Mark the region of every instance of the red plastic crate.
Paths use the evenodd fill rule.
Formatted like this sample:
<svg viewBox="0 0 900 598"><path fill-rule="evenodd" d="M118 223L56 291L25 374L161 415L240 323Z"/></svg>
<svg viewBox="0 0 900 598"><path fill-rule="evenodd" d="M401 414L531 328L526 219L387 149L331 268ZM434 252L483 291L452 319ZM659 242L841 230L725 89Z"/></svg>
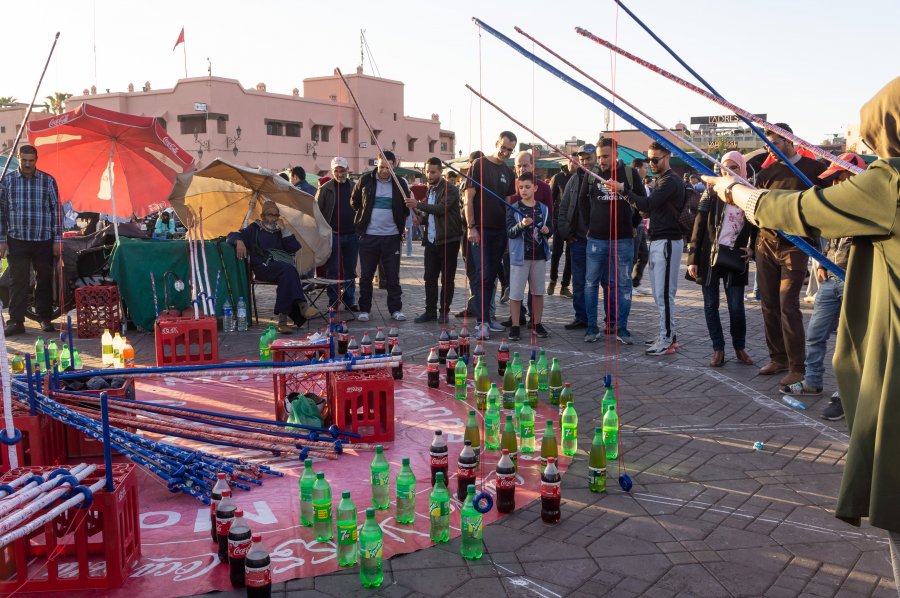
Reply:
<svg viewBox="0 0 900 598"><path fill-rule="evenodd" d="M0 550L0 594L31 592L91 590L109 590L121 587L141 554L137 478L137 469L133 463L113 464L114 492L109 494L103 490L94 493L92 504L86 509L73 508L44 525L27 537L23 537ZM27 467L10 471L0 478L0 483L6 483L30 471L39 475L51 472L56 467ZM104 477L104 468L100 467L81 482L87 487ZM39 516L48 511L42 510L34 515Z"/></svg>
<svg viewBox="0 0 900 598"><path fill-rule="evenodd" d="M275 418L280 421L286 421L288 413L287 397L294 393L306 394L313 393L320 397L326 398L327 392L327 376L323 371L318 373L274 374ZM316 342L312 342L305 339L300 340L278 339L270 345L273 362L296 362L328 358L330 345L327 340Z"/></svg>
<svg viewBox="0 0 900 598"><path fill-rule="evenodd" d="M30 415L28 410L16 405L14 409L14 427L22 433L22 439L16 445L19 466L50 466L58 463L66 458L65 449L65 437L67 426L43 414ZM7 472L10 468L8 452L10 447L4 444L0 444L0 472Z"/></svg>
<svg viewBox="0 0 900 598"><path fill-rule="evenodd" d="M75 290L78 338L93 338L101 336L105 328L113 332L121 328L120 298L117 286L87 286L78 288Z"/></svg>
<svg viewBox="0 0 900 598"><path fill-rule="evenodd" d="M203 316L196 320L190 317L161 318L156 322L155 329L156 357L157 366L170 365L194 365L218 363L219 359L218 353L217 322L216 318L212 316Z"/></svg>
<svg viewBox="0 0 900 598"><path fill-rule="evenodd" d="M69 426L65 426L65 447L69 458L94 457L103 456L103 443ZM135 399L135 384L133 378L126 378L124 385L118 388L112 388L94 391L86 388L78 392L100 396L101 392L106 392L108 397ZM132 433L135 428L124 428ZM113 456L119 453L112 448Z"/></svg>
<svg viewBox="0 0 900 598"><path fill-rule="evenodd" d="M394 440L394 382L390 368L372 369L329 373L329 390L328 403L335 423L342 431L351 431L361 435L359 442L381 442Z"/></svg>

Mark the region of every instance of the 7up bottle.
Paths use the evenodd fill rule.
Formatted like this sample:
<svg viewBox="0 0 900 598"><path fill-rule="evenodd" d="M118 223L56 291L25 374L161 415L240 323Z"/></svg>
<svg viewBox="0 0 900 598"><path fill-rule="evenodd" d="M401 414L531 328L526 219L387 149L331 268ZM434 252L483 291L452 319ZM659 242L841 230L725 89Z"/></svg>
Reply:
<svg viewBox="0 0 900 598"><path fill-rule="evenodd" d="M562 438L562 451L564 455L573 456L577 451L577 436L578 416L574 407L574 401L569 401L564 409L561 420Z"/></svg>
<svg viewBox="0 0 900 598"><path fill-rule="evenodd" d="M461 513L461 555L467 559L478 559L482 557L483 553L483 515L475 509L474 505L475 485L470 484L467 489L466 498Z"/></svg>
<svg viewBox="0 0 900 598"><path fill-rule="evenodd" d="M550 368L549 377L550 405L559 405L561 392L563 387L563 380L560 366L557 358L554 357Z"/></svg>
<svg viewBox="0 0 900 598"><path fill-rule="evenodd" d="M375 518L375 512L374 508L367 508L366 513L366 520L359 534L359 547L360 577L363 587L379 587L383 580L383 533Z"/></svg>
<svg viewBox="0 0 900 598"><path fill-rule="evenodd" d="M357 511L354 503L351 498L350 491L344 490L336 511L337 527L337 555L339 566L353 566L357 564L358 558L358 544Z"/></svg>

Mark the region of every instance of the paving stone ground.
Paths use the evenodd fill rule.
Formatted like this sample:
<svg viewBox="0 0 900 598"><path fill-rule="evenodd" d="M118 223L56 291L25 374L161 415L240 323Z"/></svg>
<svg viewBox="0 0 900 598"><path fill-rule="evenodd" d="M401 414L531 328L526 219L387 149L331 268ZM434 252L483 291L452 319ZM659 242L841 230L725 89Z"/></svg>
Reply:
<svg viewBox="0 0 900 598"><path fill-rule="evenodd" d="M847 448L846 422L824 422L819 415L836 386L828 363L823 397L806 398L808 409L800 413L781 403L776 378L758 375L758 367L743 366L727 351L728 362L719 370L707 367L711 350L698 286L681 279L677 302L678 350L673 356L645 357L643 341L656 334L658 317L651 297L635 297L629 321L635 345L584 344L581 331L567 332L562 326L572 319L571 300L557 296L547 298L544 322L553 334L542 343L551 356L557 356L577 396L580 450L562 483L563 515L559 525L543 525L538 501L485 528L485 554L478 562L461 559L458 540L385 561L385 584L376 592L361 589L356 569L276 585L275 596L515 596L548 598L602 596L762 596L774 598L801 596L896 596L884 532L872 527L853 528L832 516ZM603 373L618 375L623 463L635 486L626 494L615 484L619 469L611 463L609 493L601 495L587 490L586 453L598 420ZM400 325L405 359L422 363L439 330L438 324L416 325L411 320L424 306L421 250L416 248L413 255L402 259L404 310L410 319ZM748 350L759 366L767 361L759 304L747 303ZM255 356L257 331L222 337L219 353L225 357ZM150 365L155 360L152 334L131 332L139 363ZM389 322L384 291L376 290L370 329ZM264 313L270 313L275 296L269 286L257 292ZM99 357L99 341L80 342L89 364ZM31 327L28 335L10 340L10 348L23 349L36 338ZM454 307L463 307L465 283L460 266ZM500 334L487 343L489 355L497 349ZM498 319L507 318L507 306L499 306ZM244 592L222 592L217 596L241 596ZM764 443L762 451L752 448L756 441ZM364 325L351 322L351 329L362 330ZM527 342L513 344L524 353ZM804 305L806 319L812 306Z"/></svg>

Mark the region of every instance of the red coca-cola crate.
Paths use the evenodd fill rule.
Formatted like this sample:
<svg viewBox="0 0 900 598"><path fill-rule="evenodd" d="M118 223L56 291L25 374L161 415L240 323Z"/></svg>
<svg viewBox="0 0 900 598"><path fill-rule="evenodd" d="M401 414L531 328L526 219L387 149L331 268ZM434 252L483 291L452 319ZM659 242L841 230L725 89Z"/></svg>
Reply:
<svg viewBox="0 0 900 598"><path fill-rule="evenodd" d="M327 396L327 377L325 372L306 372L291 374L277 374L273 375L275 402L275 416L277 420L286 421L289 412L288 397L294 393L304 394L311 393L323 398ZM273 363L309 361L315 359L328 359L330 344L328 339L314 341L307 339L278 339L270 345Z"/></svg>
<svg viewBox="0 0 900 598"><path fill-rule="evenodd" d="M103 443L69 426L65 426L65 446L69 458L95 457L103 456ZM84 389L78 392L99 396L102 392L106 392L108 397L112 398L135 399L135 383L133 378L125 378L124 384L117 388L109 388L101 390L95 390ZM124 428L132 433L135 428ZM119 453L113 449L114 455ZM116 414L112 410L110 414Z"/></svg>
<svg viewBox="0 0 900 598"><path fill-rule="evenodd" d="M121 329L120 297L117 286L88 286L75 289L77 324L79 338L93 338L101 336L105 328L114 331Z"/></svg>
<svg viewBox="0 0 900 598"><path fill-rule="evenodd" d="M342 431L351 431L361 435L359 442L381 442L394 440L394 383L390 367L364 370L335 372L329 373L329 386L328 401L334 422Z"/></svg>
<svg viewBox="0 0 900 598"><path fill-rule="evenodd" d="M19 405L14 405L13 410L14 427L22 433L22 439L16 445L18 462L18 466L49 466L57 464L66 458L65 449L65 437L67 426L43 414L30 415L28 410ZM0 443L0 473L10 470L9 455L9 446Z"/></svg>
<svg viewBox="0 0 900 598"><path fill-rule="evenodd" d="M121 587L141 553L139 522L139 508L136 465L128 463L112 465L115 490L111 493L101 490L94 493L90 507L70 509L40 527L29 535L12 542L0 551L0 594L55 591L108 590ZM56 467L26 467L9 471L0 479L0 483L6 483L29 472L41 475L51 472ZM100 467L80 483L89 486L104 477L104 468ZM58 505L59 501L33 515L32 520Z"/></svg>
<svg viewBox="0 0 900 598"><path fill-rule="evenodd" d="M215 316L203 316L198 319L194 319L190 317L179 317L161 318L156 322L155 329L156 357L157 366L170 365L194 365L218 363L219 359L218 353L217 322Z"/></svg>

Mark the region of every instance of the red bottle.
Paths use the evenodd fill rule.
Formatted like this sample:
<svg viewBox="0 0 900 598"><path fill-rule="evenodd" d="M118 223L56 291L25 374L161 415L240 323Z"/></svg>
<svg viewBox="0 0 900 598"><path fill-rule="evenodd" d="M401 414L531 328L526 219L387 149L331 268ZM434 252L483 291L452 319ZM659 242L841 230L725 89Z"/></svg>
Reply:
<svg viewBox="0 0 900 598"><path fill-rule="evenodd" d="M228 563L228 534L234 519L237 508L231 499L231 490L226 490L222 492L222 498L217 506L216 513L216 528L218 547L218 556L221 563Z"/></svg>
<svg viewBox="0 0 900 598"><path fill-rule="evenodd" d="M400 360L399 364L392 367L392 375L393 379L398 380L403 380L403 374L402 351L398 345L400 344L395 344L391 350L391 356Z"/></svg>
<svg viewBox="0 0 900 598"><path fill-rule="evenodd" d="M337 332L337 355L345 355L347 352L349 337L349 330L346 321L342 321Z"/></svg>
<svg viewBox="0 0 900 598"><path fill-rule="evenodd" d="M438 358L441 365L445 364L446 360L446 356L448 352L449 348L449 336L446 327L443 327L439 337L438 350Z"/></svg>
<svg viewBox="0 0 900 598"><path fill-rule="evenodd" d="M427 372L427 385L431 388L439 388L440 370L440 366L437 354L435 348L431 348L427 360L426 368Z"/></svg>
<svg viewBox="0 0 900 598"><path fill-rule="evenodd" d="M441 430L435 430L430 450L431 485L434 486L437 472L442 472L446 481L448 478L449 463L448 456L448 449L446 440Z"/></svg>
<svg viewBox="0 0 900 598"><path fill-rule="evenodd" d="M382 327L378 327L377 332L375 336L374 343L374 355L382 355L387 353L386 348L386 338Z"/></svg>
<svg viewBox="0 0 900 598"><path fill-rule="evenodd" d="M271 562L269 554L262 542L260 534L254 534L252 545L245 559L245 579L248 598L269 598L271 594Z"/></svg>
<svg viewBox="0 0 900 598"><path fill-rule="evenodd" d="M354 335L350 335L345 354L348 357L356 357L360 356L359 345Z"/></svg>
<svg viewBox="0 0 900 598"><path fill-rule="evenodd" d="M552 457L548 457L548 462L544 471L541 476L541 518L546 523L558 523L560 520L560 502L561 498L560 488L561 478L555 463L556 459Z"/></svg>
<svg viewBox="0 0 900 598"><path fill-rule="evenodd" d="M251 546L252 538L251 530L244 518L242 509L236 509L235 516L228 533L228 559L230 571L230 580L233 587L243 587L245 584L245 559Z"/></svg>
<svg viewBox="0 0 900 598"><path fill-rule="evenodd" d="M459 336L456 330L455 325L452 325L450 331L448 335L449 339L449 346L456 351L458 355L460 354L459 349Z"/></svg>
<svg viewBox="0 0 900 598"><path fill-rule="evenodd" d="M396 326L392 326L389 330L388 335L388 348L391 350L398 344L399 340L399 331Z"/></svg>
<svg viewBox="0 0 900 598"><path fill-rule="evenodd" d="M465 439L463 448L458 458L457 481L457 498L461 501L465 501L467 493L468 486L476 483L477 474L476 472L478 459L472 447L472 442Z"/></svg>
<svg viewBox="0 0 900 598"><path fill-rule="evenodd" d="M231 489L228 483L224 472L219 472L217 475L217 480L211 491L210 514L211 531L212 541L217 544L218 540L216 528L216 508L222 497L222 491Z"/></svg>
<svg viewBox="0 0 900 598"><path fill-rule="evenodd" d="M468 358L470 354L469 350L471 337L469 329L464 322L459 334L459 351L458 349L459 358L465 360L467 364L469 363Z"/></svg>
<svg viewBox="0 0 900 598"><path fill-rule="evenodd" d="M361 354L363 356L368 356L372 355L373 346L371 338L369 336L368 331L365 331L363 336L360 342Z"/></svg>
<svg viewBox="0 0 900 598"><path fill-rule="evenodd" d="M506 338L503 338L498 349L498 373L500 377L503 377L505 373L507 365L510 359L510 349Z"/></svg>
<svg viewBox="0 0 900 598"><path fill-rule="evenodd" d="M497 477L496 490L497 500L496 504L498 512L503 513L512 513L515 509L516 467L509 455L509 449L502 449L502 455L496 466L496 473Z"/></svg>
<svg viewBox="0 0 900 598"><path fill-rule="evenodd" d="M452 346L448 352L446 358L446 381L449 386L454 386L455 382L455 371L458 360L458 356L454 348Z"/></svg>

